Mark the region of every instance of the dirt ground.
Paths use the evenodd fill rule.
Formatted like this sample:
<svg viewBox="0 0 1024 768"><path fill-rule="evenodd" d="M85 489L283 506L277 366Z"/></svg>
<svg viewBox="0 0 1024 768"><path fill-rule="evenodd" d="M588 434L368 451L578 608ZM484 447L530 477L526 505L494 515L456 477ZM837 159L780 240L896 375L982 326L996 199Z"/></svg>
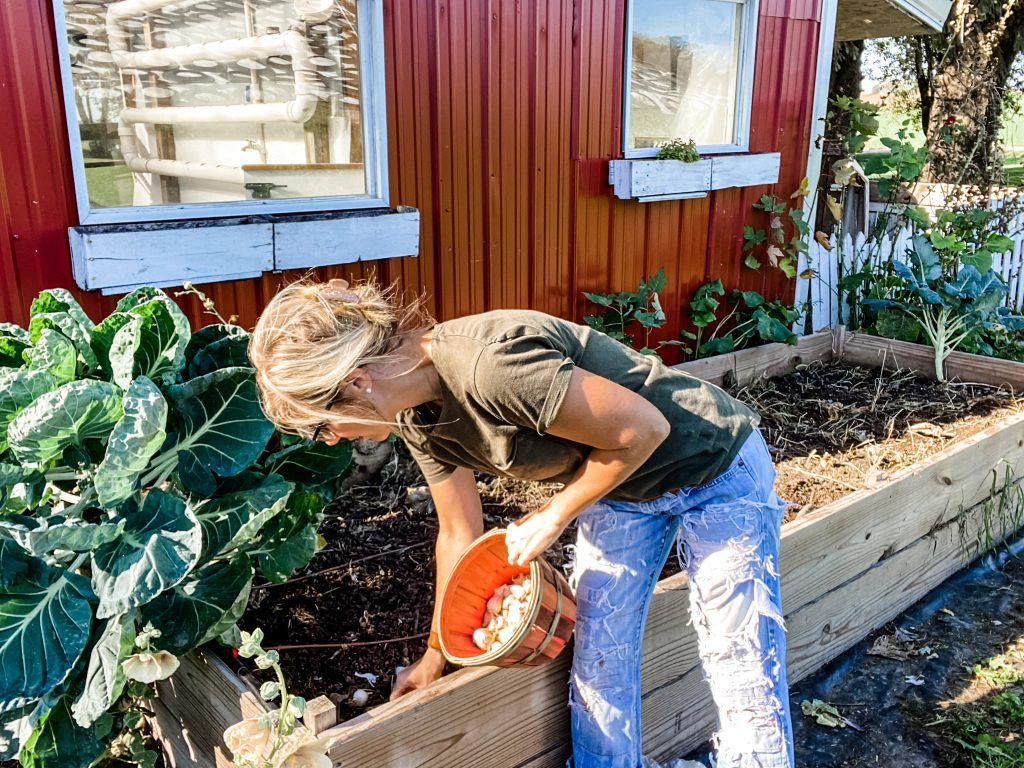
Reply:
<svg viewBox="0 0 1024 768"><path fill-rule="evenodd" d="M342 719L361 713L350 701L357 689L369 692L368 707L386 701L395 668L419 658L430 623L433 597L433 543L437 524L420 473L399 446L377 482L353 488L329 507L321 532L328 543L305 571L283 585L256 585L241 628L263 627L267 646L279 648L290 691L309 698L325 693L339 704ZM1021 401L1012 395L983 385L939 384L919 379L905 372L877 372L845 366L816 366L734 393L762 413L762 428L779 470L778 493L794 504L789 517L818 507L855 490L882 482L896 471L1020 409ZM500 527L542 503L556 487L480 477L486 528ZM568 567L573 533L571 527L547 557L557 566ZM678 571L674 558L670 558L665 575Z"/></svg>

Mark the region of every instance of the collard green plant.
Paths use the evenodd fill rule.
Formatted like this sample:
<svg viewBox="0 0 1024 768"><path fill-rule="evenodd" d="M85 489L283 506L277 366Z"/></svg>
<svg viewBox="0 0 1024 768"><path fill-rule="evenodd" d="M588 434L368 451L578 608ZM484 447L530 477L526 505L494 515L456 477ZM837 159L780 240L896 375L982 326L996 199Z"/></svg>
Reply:
<svg viewBox="0 0 1024 768"><path fill-rule="evenodd" d="M939 381L945 380L943 364L948 355L971 337L997 327L1013 331L1024 330L1024 318L999 307L1008 287L991 268L991 257L986 262L988 270L983 273L972 263L961 258L958 266L955 260L943 259L933 244L940 238L918 235L913 238L908 254L908 263L893 260L892 267L899 282L885 297L865 300L864 305L879 315L875 326L882 335L913 341L922 334L934 349L935 374ZM946 248L958 244L941 242Z"/></svg>
<svg viewBox="0 0 1024 768"><path fill-rule="evenodd" d="M0 760L15 757L32 768L86 768L108 756L126 764L152 765L155 757L140 737L141 701L152 693L152 683L174 670L177 656L218 637L234 642L256 570L269 580L282 581L314 556L322 510L352 459L348 443L326 446L275 433L258 404L254 375L246 356L247 332L230 324L211 325L193 333L178 306L158 289L144 288L124 297L111 315L95 325L65 289L46 290L32 304L28 329L0 324Z"/></svg>

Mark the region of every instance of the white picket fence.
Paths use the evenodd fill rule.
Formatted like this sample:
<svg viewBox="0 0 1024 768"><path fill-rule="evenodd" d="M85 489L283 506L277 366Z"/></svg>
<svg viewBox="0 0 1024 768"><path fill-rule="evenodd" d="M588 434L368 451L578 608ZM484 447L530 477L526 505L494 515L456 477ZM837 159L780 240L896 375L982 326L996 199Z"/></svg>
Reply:
<svg viewBox="0 0 1024 768"><path fill-rule="evenodd" d="M796 289L796 302L798 306L807 301L810 290L810 314L814 331L848 322L848 307L840 304L838 286L839 274L847 275L869 261L878 269L891 258L905 260L914 232L911 224L897 230L891 230L879 239L869 238L862 233L844 235L840 244L834 236L830 239L831 251L812 239L806 259L802 256L798 273L804 274L809 266L813 269L813 276L806 278L798 278ZM1015 241L1012 251L994 256L994 269L1002 276L1009 289L1003 303L1020 313L1024 307L1024 209L1010 217L1001 232ZM1015 200L1019 208L1024 199L1024 190L1012 195L1003 195L990 201L990 207L1000 208ZM794 326L802 333L806 315ZM873 213L877 205L872 204Z"/></svg>

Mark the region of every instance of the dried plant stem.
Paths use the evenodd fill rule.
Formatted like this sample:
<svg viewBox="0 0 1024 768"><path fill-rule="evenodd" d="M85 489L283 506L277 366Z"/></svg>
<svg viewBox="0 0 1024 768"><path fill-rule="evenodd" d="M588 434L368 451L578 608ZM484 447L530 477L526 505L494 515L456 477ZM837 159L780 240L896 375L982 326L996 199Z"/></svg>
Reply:
<svg viewBox="0 0 1024 768"><path fill-rule="evenodd" d="M838 479L829 477L824 475L820 475L803 469L793 464L788 464L788 468L798 473L815 479L840 485L855 491L863 490L863 488Z"/></svg>

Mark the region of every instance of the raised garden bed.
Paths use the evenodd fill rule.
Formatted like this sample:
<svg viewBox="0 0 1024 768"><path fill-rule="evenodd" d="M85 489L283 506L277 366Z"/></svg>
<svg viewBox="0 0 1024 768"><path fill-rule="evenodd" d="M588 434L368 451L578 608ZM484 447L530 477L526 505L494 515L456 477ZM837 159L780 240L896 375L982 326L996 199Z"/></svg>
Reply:
<svg viewBox="0 0 1024 768"><path fill-rule="evenodd" d="M1024 473L1024 414L1016 414L866 488L796 517L784 527L781 563L791 682L800 679L895 616L990 545L1020 526L1016 495L997 492ZM566 687L569 654L540 669L463 669L428 688L334 726L331 701L312 702L310 720L335 740L329 753L335 765L347 768L554 768L563 765L568 746ZM688 601L686 576L680 574L661 580L656 589L644 641L643 704L645 750L656 757L676 756L703 741L713 729L715 714L700 669L694 633L683 618ZM220 660L204 652L186 659L177 675L162 687L157 707L158 728L173 766L230 764L220 741L221 730L261 704ZM930 349L839 331L803 338L797 346L772 345L688 364L683 368L708 380L741 387L761 376L784 374L801 364L839 359L862 365L910 368L926 376L933 366ZM1024 390L1024 365L955 353L947 360L947 376L961 380Z"/></svg>

